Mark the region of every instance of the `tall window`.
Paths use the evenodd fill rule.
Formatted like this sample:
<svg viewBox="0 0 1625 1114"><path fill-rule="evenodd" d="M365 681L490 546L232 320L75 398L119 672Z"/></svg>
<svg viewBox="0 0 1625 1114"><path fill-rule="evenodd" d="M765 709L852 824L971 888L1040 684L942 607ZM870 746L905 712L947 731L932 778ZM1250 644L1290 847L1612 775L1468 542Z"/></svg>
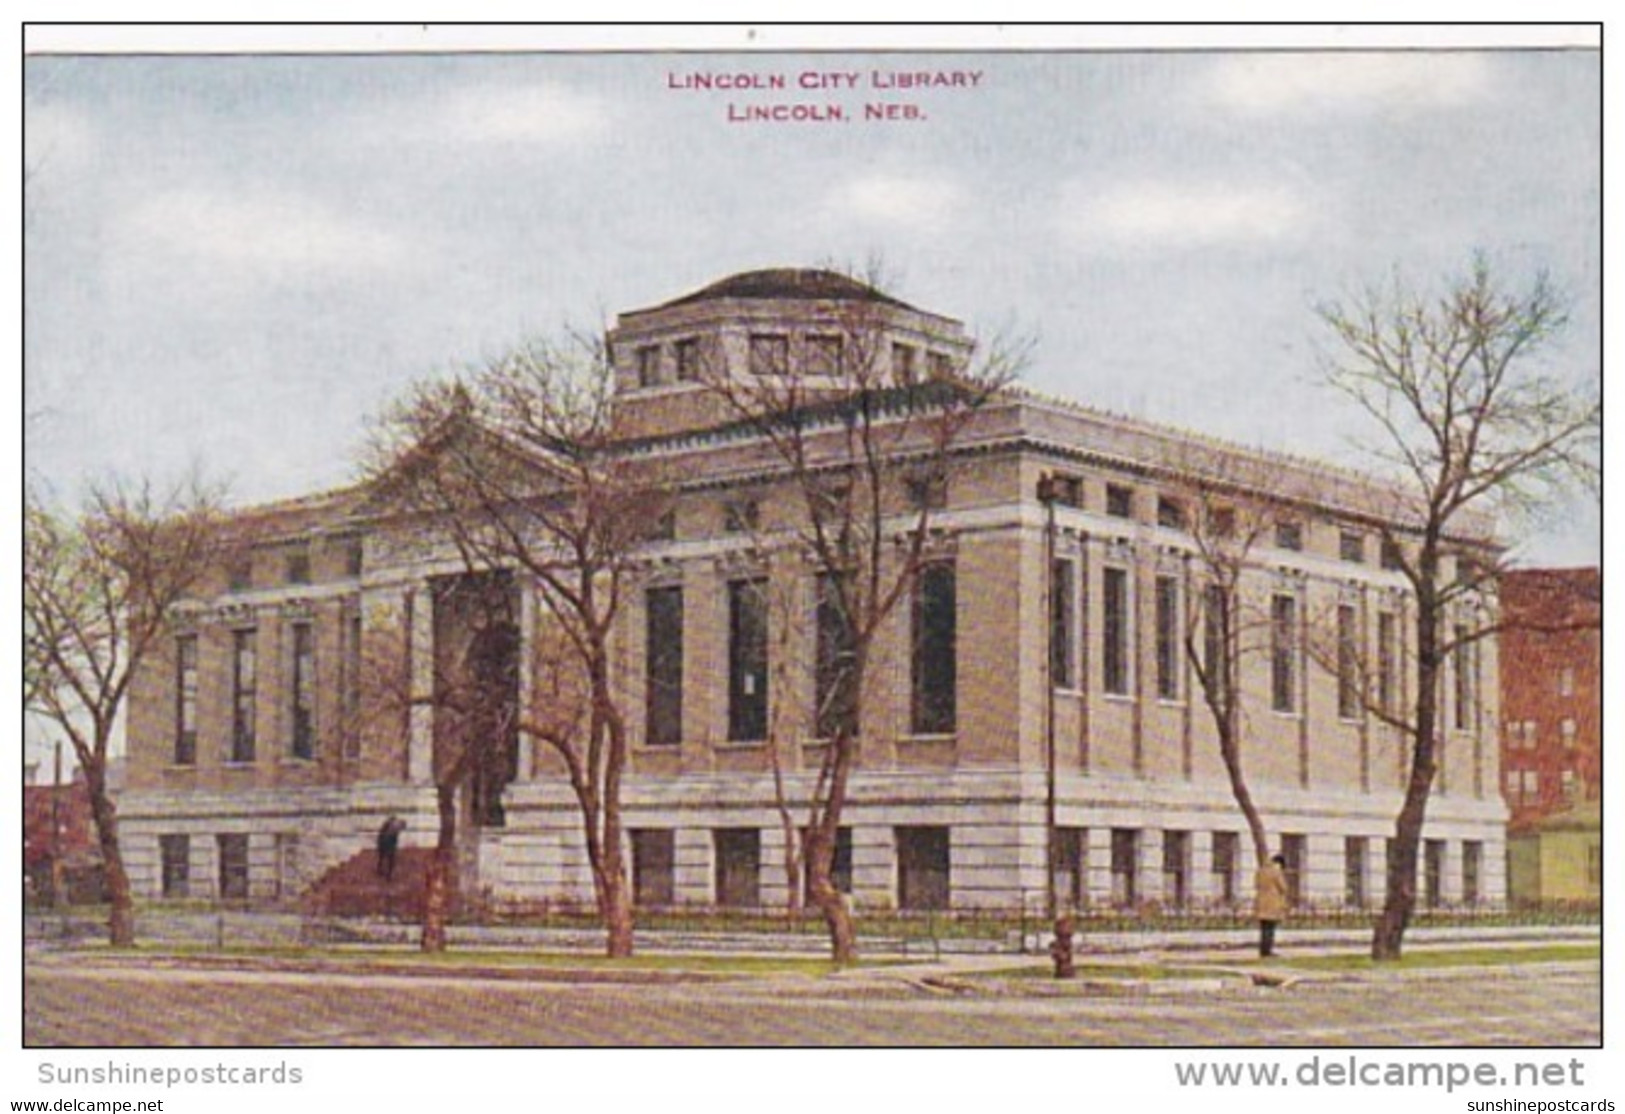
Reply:
<svg viewBox="0 0 1625 1114"><path fill-rule="evenodd" d="M1229 679L1230 614L1227 592L1221 584L1209 584L1204 591L1204 665L1210 691L1222 692Z"/></svg>
<svg viewBox="0 0 1625 1114"><path fill-rule="evenodd" d="M1184 504L1180 500L1167 496L1160 496L1157 501L1157 521L1160 526L1173 529L1184 529L1186 525L1186 512Z"/></svg>
<svg viewBox="0 0 1625 1114"><path fill-rule="evenodd" d="M310 551L306 546L299 546L288 551L285 555L285 581L291 585L305 585L311 582L312 571Z"/></svg>
<svg viewBox="0 0 1625 1114"><path fill-rule="evenodd" d="M760 830L753 828L725 828L714 830L715 868L715 888L717 905L727 907L752 907L760 905Z"/></svg>
<svg viewBox="0 0 1625 1114"><path fill-rule="evenodd" d="M1113 904L1120 908L1132 908L1138 901L1137 875L1139 862L1139 832L1134 829L1112 829L1110 859Z"/></svg>
<svg viewBox="0 0 1625 1114"><path fill-rule="evenodd" d="M1392 715L1397 709L1398 691L1398 635L1397 616L1391 612L1379 612L1378 620L1377 704L1384 714Z"/></svg>
<svg viewBox="0 0 1625 1114"><path fill-rule="evenodd" d="M729 590L729 740L750 741L765 739L767 731L768 687L768 629L767 582L764 578L730 582Z"/></svg>
<svg viewBox="0 0 1625 1114"><path fill-rule="evenodd" d="M679 586L651 588L646 594L646 718L645 743L652 746L676 745L681 741L683 705L683 589Z"/></svg>
<svg viewBox="0 0 1625 1114"><path fill-rule="evenodd" d="M702 371L700 341L696 338L687 338L678 341L675 346L676 368L678 382L692 382L700 380Z"/></svg>
<svg viewBox="0 0 1625 1114"><path fill-rule="evenodd" d="M1303 538L1302 523L1292 520L1282 520L1275 523L1275 543L1278 548L1291 551L1301 551L1303 547Z"/></svg>
<svg viewBox="0 0 1625 1114"><path fill-rule="evenodd" d="M1424 886L1425 904L1428 909L1435 909L1443 905L1443 899L1446 851L1446 841L1439 839L1427 839L1424 844Z"/></svg>
<svg viewBox="0 0 1625 1114"><path fill-rule="evenodd" d="M1239 854L1240 840L1239 834L1234 832L1214 832L1212 838L1212 869L1215 896L1226 905L1235 903L1238 895Z"/></svg>
<svg viewBox="0 0 1625 1114"><path fill-rule="evenodd" d="M228 900L243 900L249 897L249 836L244 833L229 833L217 835L219 897Z"/></svg>
<svg viewBox="0 0 1625 1114"><path fill-rule="evenodd" d="M1183 909L1187 907L1189 900L1190 834L1186 831L1168 830L1163 832L1163 898L1172 908Z"/></svg>
<svg viewBox="0 0 1625 1114"><path fill-rule="evenodd" d="M1361 692L1358 624L1355 608L1349 605L1340 605L1337 610L1337 651L1338 707L1339 716L1346 720L1358 719L1362 712L1360 696Z"/></svg>
<svg viewBox="0 0 1625 1114"><path fill-rule="evenodd" d="M1345 837L1345 906L1356 909L1364 909L1367 904L1367 855L1368 841L1366 837Z"/></svg>
<svg viewBox="0 0 1625 1114"><path fill-rule="evenodd" d="M1129 640L1130 636L1129 583L1127 570L1118 568L1104 568L1102 574L1102 603L1103 607L1102 652L1103 687L1108 694L1127 695L1130 687L1129 668Z"/></svg>
<svg viewBox="0 0 1625 1114"><path fill-rule="evenodd" d="M1132 518L1134 509L1134 494L1133 489L1127 486L1115 484L1108 484L1106 488L1106 507L1108 515L1123 518Z"/></svg>
<svg viewBox="0 0 1625 1114"><path fill-rule="evenodd" d="M291 625L292 656L291 699L291 753L295 758L310 759L314 755L316 730L315 713L315 670L313 629L310 623L302 622Z"/></svg>
<svg viewBox="0 0 1625 1114"><path fill-rule="evenodd" d="M1155 584L1157 694L1161 700L1177 700L1180 696L1181 630L1179 580L1172 576L1157 576Z"/></svg>
<svg viewBox="0 0 1625 1114"><path fill-rule="evenodd" d="M895 831L898 873L898 906L905 910L935 910L948 908L950 901L951 867L951 849L949 828L937 826L898 827Z"/></svg>
<svg viewBox="0 0 1625 1114"><path fill-rule="evenodd" d="M1288 595L1275 595L1271 603L1272 708L1281 712L1294 712L1297 706L1296 662L1297 642L1296 598Z"/></svg>
<svg viewBox="0 0 1625 1114"><path fill-rule="evenodd" d="M1287 877L1289 904L1294 907L1301 905L1305 897L1304 883L1307 879L1307 837L1302 834L1283 834L1281 838L1281 853L1285 861L1284 869Z"/></svg>
<svg viewBox="0 0 1625 1114"><path fill-rule="evenodd" d="M854 631L848 610L850 603L847 594L853 585L850 579L843 580L828 572L818 578L816 613L816 674L815 678L816 732L820 738L834 738L840 735L850 736L858 731L858 699Z"/></svg>
<svg viewBox="0 0 1625 1114"><path fill-rule="evenodd" d="M190 840L187 834L164 834L159 837L161 865L161 896L167 899L185 898L189 896L190 861Z"/></svg>
<svg viewBox="0 0 1625 1114"><path fill-rule="evenodd" d="M1479 841L1464 841L1462 848L1462 899L1464 904L1474 907L1481 899L1481 885L1483 850L1483 843Z"/></svg>
<svg viewBox="0 0 1625 1114"><path fill-rule="evenodd" d="M1452 656L1454 691L1454 725L1457 730L1468 730L1472 725L1472 711L1474 662L1473 646L1470 640L1468 626L1457 624L1452 628L1455 644Z"/></svg>
<svg viewBox="0 0 1625 1114"><path fill-rule="evenodd" d="M813 376L828 377L839 376L843 369L843 350L842 337L838 335L810 335L805 338L806 364L806 373Z"/></svg>
<svg viewBox="0 0 1625 1114"><path fill-rule="evenodd" d="M891 350L891 367L893 381L900 386L911 386L916 382L918 374L916 364L916 348L902 343L893 343Z"/></svg>
<svg viewBox="0 0 1625 1114"><path fill-rule="evenodd" d="M174 761L176 765L194 765L196 760L198 676L198 640L196 635L184 635L176 640L176 660L177 692Z"/></svg>
<svg viewBox="0 0 1625 1114"><path fill-rule="evenodd" d="M1353 563L1363 563L1365 558L1364 536L1358 532L1345 530L1340 533L1339 546L1340 557L1343 561Z"/></svg>
<svg viewBox="0 0 1625 1114"><path fill-rule="evenodd" d="M660 350L658 346L640 346L636 351L638 382L639 387L648 388L658 385L659 379Z"/></svg>
<svg viewBox="0 0 1625 1114"><path fill-rule="evenodd" d="M1062 908L1080 909L1085 903L1087 876L1087 829L1072 827L1058 827L1055 831L1055 860L1053 864L1053 882L1055 894Z"/></svg>
<svg viewBox="0 0 1625 1114"><path fill-rule="evenodd" d="M255 757L256 727L255 703L257 683L256 632L250 629L234 631L233 636L233 720L231 761L241 763L253 762Z"/></svg>
<svg viewBox="0 0 1625 1114"><path fill-rule="evenodd" d="M1058 559L1052 563L1050 589L1050 657L1051 681L1056 688L1071 689L1077 686L1076 667L1077 633L1076 616L1075 566L1070 560Z"/></svg>
<svg viewBox="0 0 1625 1114"><path fill-rule="evenodd" d="M674 903L675 891L675 833L670 829L636 829L631 831L633 896L634 904L640 909L669 907Z"/></svg>
<svg viewBox="0 0 1625 1114"><path fill-rule="evenodd" d="M359 757L361 732L360 717L360 706L363 660L363 617L358 613L349 616L345 624L346 634L342 688L343 744L346 759Z"/></svg>
<svg viewBox="0 0 1625 1114"><path fill-rule="evenodd" d="M912 704L911 727L914 734L946 734L955 731L957 714L956 688L957 682L957 601L955 567L951 562L932 562L920 570L915 588L912 612Z"/></svg>
<svg viewBox="0 0 1625 1114"><path fill-rule="evenodd" d="M749 365L751 374L761 376L783 376L789 371L789 338L781 334L752 334L749 339Z"/></svg>

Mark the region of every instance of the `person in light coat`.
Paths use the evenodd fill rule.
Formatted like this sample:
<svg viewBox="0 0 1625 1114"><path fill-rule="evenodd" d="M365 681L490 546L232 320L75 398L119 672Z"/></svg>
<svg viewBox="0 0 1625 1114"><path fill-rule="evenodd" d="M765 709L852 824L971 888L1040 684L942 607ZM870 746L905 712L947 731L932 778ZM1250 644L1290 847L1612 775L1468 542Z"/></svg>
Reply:
<svg viewBox="0 0 1625 1114"><path fill-rule="evenodd" d="M1257 872L1255 883L1255 915L1260 927L1259 954L1265 958L1273 956L1277 926L1287 915L1290 904L1289 889L1284 856L1277 854Z"/></svg>

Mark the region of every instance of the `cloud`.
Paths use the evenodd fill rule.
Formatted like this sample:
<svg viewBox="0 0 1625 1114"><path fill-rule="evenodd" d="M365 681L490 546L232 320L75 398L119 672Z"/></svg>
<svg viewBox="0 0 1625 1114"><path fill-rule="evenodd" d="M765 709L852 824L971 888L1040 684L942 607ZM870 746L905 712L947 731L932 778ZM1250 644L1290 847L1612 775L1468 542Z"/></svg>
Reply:
<svg viewBox="0 0 1625 1114"><path fill-rule="evenodd" d="M445 87L356 111L335 122L345 143L431 143L437 146L471 145L554 146L591 140L608 132L613 121L609 105L601 99L556 82L478 83Z"/></svg>
<svg viewBox="0 0 1625 1114"><path fill-rule="evenodd" d="M951 223L959 206L960 189L949 180L924 176L881 172L856 177L837 187L830 197L830 205L837 213L864 221L926 229L941 228Z"/></svg>
<svg viewBox="0 0 1625 1114"><path fill-rule="evenodd" d="M1060 220L1065 230L1076 239L1091 245L1119 248L1181 249L1226 246L1268 245L1301 238L1311 218L1310 209L1292 188L1281 185L1263 185L1144 181L1118 184L1089 194L1080 186L1069 191Z"/></svg>
<svg viewBox="0 0 1625 1114"><path fill-rule="evenodd" d="M559 84L545 83L514 86L475 86L458 90L443 102L439 116L449 136L479 142L516 143L556 143L586 138L604 129L609 117L603 102Z"/></svg>
<svg viewBox="0 0 1625 1114"><path fill-rule="evenodd" d="M197 263L252 272L276 273L295 272L302 278L366 274L396 268L409 257L404 243L393 233L293 193L228 194L196 188L151 195L133 204L121 222L125 249L183 257Z"/></svg>
<svg viewBox="0 0 1625 1114"><path fill-rule="evenodd" d="M1491 89L1490 62L1481 54L1445 52L1324 52L1300 54L1244 53L1226 56L1215 63L1202 88L1203 99L1245 114L1304 115L1320 112L1384 111L1395 107L1410 112L1430 108L1448 108L1475 102Z"/></svg>
<svg viewBox="0 0 1625 1114"><path fill-rule="evenodd" d="M25 119L25 142L24 161L25 175L68 173L82 166L93 153L97 139L95 127L86 116L75 110L59 106L28 107Z"/></svg>

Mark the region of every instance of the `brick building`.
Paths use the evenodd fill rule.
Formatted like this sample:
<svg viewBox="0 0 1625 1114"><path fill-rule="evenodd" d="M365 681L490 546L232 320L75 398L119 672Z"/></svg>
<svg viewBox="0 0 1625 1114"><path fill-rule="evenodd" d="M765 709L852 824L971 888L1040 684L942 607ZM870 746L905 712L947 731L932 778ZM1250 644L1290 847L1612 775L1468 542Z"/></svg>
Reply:
<svg viewBox="0 0 1625 1114"><path fill-rule="evenodd" d="M30 897L49 901L59 896L65 900L92 901L101 899L101 859L92 822L89 795L82 777L76 769L73 779L57 784L34 784L31 777L23 792L24 870Z"/></svg>
<svg viewBox="0 0 1625 1114"><path fill-rule="evenodd" d="M1251 856L1187 654L1184 623L1203 593L1187 491L1192 470L1220 477L1238 505L1266 496L1277 521L1249 559L1242 585L1264 621L1259 651L1243 662L1249 782L1302 899L1328 905L1376 905L1408 758L1404 739L1367 710L1367 699L1403 700L1411 684L1403 643L1409 597L1378 542L1386 493L1364 478L1298 459L1263 454L1011 388L981 407L953 444L946 489L933 494L931 558L876 646L875 689L836 853L837 876L861 907L1034 907L1046 892L1048 745L1053 738L1058 891L1068 904L1195 907L1250 901ZM798 500L755 436L725 416L700 368L746 380L809 371L809 422L839 443L838 401L850 359L828 322L856 304L875 325L892 386L912 384L968 358L972 345L959 323L824 271L763 271L734 276L665 304L621 315L610 333L626 450L668 479L674 510L648 544L618 639L618 674L634 737L624 795L634 886L643 905L776 905L786 898L773 784L775 755L792 801L806 793L820 755L818 576L794 541ZM174 639L142 675L131 700L129 781L119 804L129 866L137 893L289 897L365 850L386 814L408 818L407 843L427 844L435 827L430 772L436 709L369 714L368 648L398 645L403 674L426 686L438 653L469 632L445 586L466 581L454 550L420 520L389 512L360 487L243 513L254 546L177 613ZM1495 643L1451 662L1452 707L1423 859L1425 901L1497 903L1504 898L1505 808L1500 796ZM591 902L575 804L545 749L521 735L471 787L465 877L500 900ZM536 593L515 575L483 584L518 601L514 661L525 662L547 625ZM1335 631L1335 666L1314 649L1321 628ZM529 670L516 672L514 700L536 699ZM1487 545L1482 536L1451 539L1463 555ZM788 744L766 746L769 721Z"/></svg>
<svg viewBox="0 0 1625 1114"><path fill-rule="evenodd" d="M1597 797L1600 791L1601 693L1601 570L1594 568L1516 570L1503 577L1500 592L1504 624L1501 640L1502 759L1504 790L1514 829Z"/></svg>
<svg viewBox="0 0 1625 1114"><path fill-rule="evenodd" d="M1601 693L1601 581L1598 567L1518 570L1504 576L1499 589L1503 616L1501 672L1503 792L1511 813L1509 832L1520 853L1511 875L1517 900L1595 898L1600 892Z"/></svg>

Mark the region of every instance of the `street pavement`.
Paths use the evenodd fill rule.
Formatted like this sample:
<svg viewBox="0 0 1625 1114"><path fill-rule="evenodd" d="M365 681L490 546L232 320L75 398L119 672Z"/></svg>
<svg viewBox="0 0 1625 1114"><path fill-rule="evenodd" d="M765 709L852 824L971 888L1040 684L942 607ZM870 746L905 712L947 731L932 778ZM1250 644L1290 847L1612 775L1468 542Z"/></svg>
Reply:
<svg viewBox="0 0 1625 1114"><path fill-rule="evenodd" d="M660 1046L1271 1046L1427 1046L1595 1047L1601 1038L1599 973L1566 966L1534 977L1502 980L1489 997L1477 976L1435 981L1422 994L1407 980L1314 983L1286 989L1238 985L1224 992L1158 996L962 995L891 980L752 979L731 983L645 985L519 981L452 976L429 979L384 975L315 975L277 971L222 971L37 967L25 971L24 1042L30 1046Z"/></svg>
<svg viewBox="0 0 1625 1114"><path fill-rule="evenodd" d="M1231 940L1196 942L1135 934L1134 941L1090 941L1079 963L1133 959L1179 967L1169 978L1057 981L1042 977L1043 959L1005 954L947 954L820 975L775 973L726 978L683 971L679 953L669 969L651 972L478 963L478 950L452 968L414 964L407 948L381 963L376 950L351 958L332 948L301 955L113 953L93 948L32 948L25 958L24 1041L30 1046L416 1046L763 1045L1226 1046L1447 1045L1595 1047L1601 1034L1600 963L1593 961L1319 974L1256 961ZM1507 947L1599 939L1593 930L1478 934L1471 942ZM1349 952L1341 938L1303 933L1285 955ZM1417 933L1408 950L1466 944ZM1038 977L987 977L1024 964Z"/></svg>

